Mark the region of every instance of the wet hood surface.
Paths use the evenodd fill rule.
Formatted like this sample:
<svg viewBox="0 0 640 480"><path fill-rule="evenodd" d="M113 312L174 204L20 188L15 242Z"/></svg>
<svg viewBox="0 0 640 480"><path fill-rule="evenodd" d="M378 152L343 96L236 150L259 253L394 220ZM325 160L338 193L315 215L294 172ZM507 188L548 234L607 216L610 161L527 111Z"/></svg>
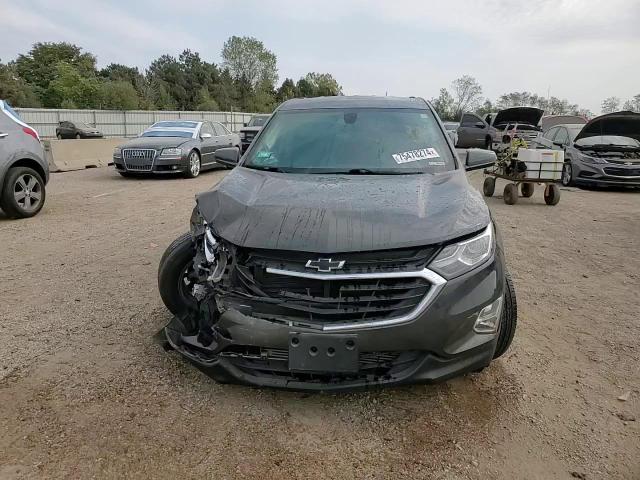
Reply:
<svg viewBox="0 0 640 480"><path fill-rule="evenodd" d="M120 145L121 148L151 148L158 147L165 148L178 147L194 139L190 138L176 137L137 137L126 142Z"/></svg>
<svg viewBox="0 0 640 480"><path fill-rule="evenodd" d="M212 190L196 196L199 210L216 234L235 245L251 248L289 250L323 253L332 253L388 249L435 244L478 231L490 222L489 210L479 193L469 185L463 170L436 175L392 175L376 176L287 174L259 171L237 167Z"/></svg>

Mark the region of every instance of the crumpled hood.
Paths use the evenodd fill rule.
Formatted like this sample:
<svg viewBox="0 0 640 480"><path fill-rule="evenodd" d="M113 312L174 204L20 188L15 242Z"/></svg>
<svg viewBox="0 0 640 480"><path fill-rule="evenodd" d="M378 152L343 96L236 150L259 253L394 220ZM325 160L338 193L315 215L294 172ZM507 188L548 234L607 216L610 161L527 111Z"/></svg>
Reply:
<svg viewBox="0 0 640 480"><path fill-rule="evenodd" d="M468 184L464 171L460 170L438 175L376 176L286 174L253 170L241 167L237 167L212 190L199 194L196 199L201 214L219 236L235 245L252 248L303 251L317 253L334 253L390 249L439 243L480 230L490 222L489 210L479 193Z"/></svg>
<svg viewBox="0 0 640 480"><path fill-rule="evenodd" d="M130 140L120 145L120 148L158 148L156 147L165 148L178 147L191 140L191 138L175 137L139 137Z"/></svg>
<svg viewBox="0 0 640 480"><path fill-rule="evenodd" d="M575 140L583 138L598 136L620 136L633 138L640 141L640 113L636 113L631 111L622 111L600 116L593 119L586 124L576 137Z"/></svg>
<svg viewBox="0 0 640 480"><path fill-rule="evenodd" d="M493 125L497 125L507 123L526 123L535 126L537 126L541 119L544 111L538 108L532 107L513 107L502 110L497 113L493 122Z"/></svg>

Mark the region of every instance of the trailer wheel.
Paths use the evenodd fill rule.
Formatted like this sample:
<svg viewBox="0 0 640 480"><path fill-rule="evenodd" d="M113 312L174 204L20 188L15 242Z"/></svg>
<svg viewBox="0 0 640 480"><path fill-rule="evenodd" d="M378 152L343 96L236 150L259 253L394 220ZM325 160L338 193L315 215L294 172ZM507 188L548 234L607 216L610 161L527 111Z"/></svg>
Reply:
<svg viewBox="0 0 640 480"><path fill-rule="evenodd" d="M533 183L522 183L521 186L521 193L523 197L528 198L532 196L534 192L534 187L535 187Z"/></svg>
<svg viewBox="0 0 640 480"><path fill-rule="evenodd" d="M505 186L503 194L503 198L505 203L509 205L513 205L517 203L518 197L518 190L517 185L513 183L510 183Z"/></svg>
<svg viewBox="0 0 640 480"><path fill-rule="evenodd" d="M545 188L544 195L544 200L547 205L555 205L559 202L561 193L559 187L555 184L550 184Z"/></svg>
<svg viewBox="0 0 640 480"><path fill-rule="evenodd" d="M483 192L484 196L489 197L493 196L493 195L495 191L495 183L496 181L494 177L487 177L484 179L483 188Z"/></svg>

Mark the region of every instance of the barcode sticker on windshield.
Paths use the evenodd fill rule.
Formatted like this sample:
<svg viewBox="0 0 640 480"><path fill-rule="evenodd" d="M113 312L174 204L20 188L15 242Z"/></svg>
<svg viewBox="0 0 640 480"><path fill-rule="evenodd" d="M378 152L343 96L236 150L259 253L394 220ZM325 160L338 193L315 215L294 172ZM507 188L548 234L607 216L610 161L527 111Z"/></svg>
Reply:
<svg viewBox="0 0 640 480"><path fill-rule="evenodd" d="M425 148L421 149L393 154L391 155L397 164L402 164L422 160L434 158L439 158L440 156L434 148Z"/></svg>

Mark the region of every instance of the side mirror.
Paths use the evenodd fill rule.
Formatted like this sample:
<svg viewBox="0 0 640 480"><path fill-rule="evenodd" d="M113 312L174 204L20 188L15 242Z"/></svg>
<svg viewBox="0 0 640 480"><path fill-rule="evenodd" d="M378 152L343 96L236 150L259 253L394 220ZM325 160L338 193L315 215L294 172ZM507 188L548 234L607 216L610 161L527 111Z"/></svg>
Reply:
<svg viewBox="0 0 640 480"><path fill-rule="evenodd" d="M484 128L485 126L486 125L482 122L476 122L474 125L474 127L479 128Z"/></svg>
<svg viewBox="0 0 640 480"><path fill-rule="evenodd" d="M565 147L565 144L561 142L555 142L554 140L553 145L563 148Z"/></svg>
<svg viewBox="0 0 640 480"><path fill-rule="evenodd" d="M214 154L214 158L216 162L226 165L236 165L240 158L240 153L238 147L229 147L227 148L221 148L216 150Z"/></svg>
<svg viewBox="0 0 640 480"><path fill-rule="evenodd" d="M200 135L202 139L208 139L212 137L212 135L208 133L203 133Z"/></svg>
<svg viewBox="0 0 640 480"><path fill-rule="evenodd" d="M468 149L467 153L465 169L467 171L469 171L489 167L494 165L497 159L495 152L489 150L479 149Z"/></svg>
<svg viewBox="0 0 640 480"><path fill-rule="evenodd" d="M247 127L248 125L248 123L246 122L242 124L244 125L242 126Z"/></svg>

